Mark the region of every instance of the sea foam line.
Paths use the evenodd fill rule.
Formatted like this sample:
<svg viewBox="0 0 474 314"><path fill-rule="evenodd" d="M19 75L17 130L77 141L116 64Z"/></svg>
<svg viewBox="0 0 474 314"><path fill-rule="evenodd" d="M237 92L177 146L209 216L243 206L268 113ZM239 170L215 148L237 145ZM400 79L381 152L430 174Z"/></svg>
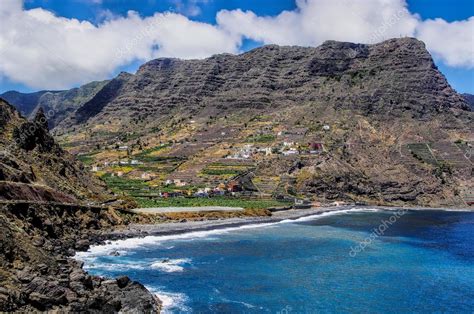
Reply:
<svg viewBox="0 0 474 314"><path fill-rule="evenodd" d="M81 260L85 260L94 257L107 255L112 252L121 250L126 251L148 245L155 245L172 240L200 239L208 237L212 235L216 235L248 229L269 227L281 224L298 222L318 219L329 216L356 212L381 211L381 209L373 208L352 208L346 209L320 213L295 219L286 219L278 222L262 223L254 223L246 224L241 226L201 231L191 231L186 233L170 235L156 235L143 237L131 238L120 240L116 240L104 245L91 246L87 252L77 252L75 258Z"/></svg>

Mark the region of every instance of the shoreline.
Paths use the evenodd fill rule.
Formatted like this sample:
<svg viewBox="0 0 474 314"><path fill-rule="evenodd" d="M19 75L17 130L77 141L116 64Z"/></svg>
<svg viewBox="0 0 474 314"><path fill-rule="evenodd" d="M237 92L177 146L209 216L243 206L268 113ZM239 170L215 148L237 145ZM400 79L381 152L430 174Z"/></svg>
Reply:
<svg viewBox="0 0 474 314"><path fill-rule="evenodd" d="M195 232L217 230L252 225L256 225L278 223L286 220L291 221L312 216L318 216L322 214L333 212L339 212L371 210L383 210L390 211L401 210L450 211L454 211L467 212L474 211L474 209L461 209L459 208L453 209L422 207L399 207L377 206L358 206L346 205L342 206L323 207L306 209L295 209L284 211L274 212L272 216L254 217L240 217L217 219L208 219L199 221L187 220L183 222L168 222L156 224L131 224L124 228L118 228L104 232L102 235L106 243L111 241L122 240L129 238L142 238L148 236L164 236L177 235ZM102 243L93 244L96 246L105 245Z"/></svg>
<svg viewBox="0 0 474 314"><path fill-rule="evenodd" d="M133 249L136 245L141 246L144 241L150 243L158 241L166 241L177 237L190 238L206 236L214 231L218 233L234 230L246 225L250 228L257 228L263 225L271 225L285 221L291 222L306 218L309 220L321 215L335 213L333 214L361 211L373 212L382 211L391 211L406 210L421 211L419 210L433 211L473 212L473 209L454 209L411 207L356 206L335 206L331 207L304 209L296 209L279 212L275 212L272 216L264 217L252 217L219 219L199 221L193 221L153 224L134 224L130 225L125 229L116 229L106 232L101 235L102 241L98 241L90 245L87 251L77 251L73 259L84 262L87 256L121 255L123 250ZM158 291L145 287L150 293L154 295L160 300L161 306L165 309L169 307L174 303L176 298L180 300L179 296L170 295L163 291ZM89 270L84 269L88 274Z"/></svg>

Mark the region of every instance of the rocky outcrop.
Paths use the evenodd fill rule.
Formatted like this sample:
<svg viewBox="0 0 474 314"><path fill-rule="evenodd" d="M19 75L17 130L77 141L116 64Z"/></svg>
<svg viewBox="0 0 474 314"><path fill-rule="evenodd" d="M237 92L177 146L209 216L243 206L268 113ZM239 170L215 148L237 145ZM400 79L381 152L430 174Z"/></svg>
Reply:
<svg viewBox="0 0 474 314"><path fill-rule="evenodd" d="M38 201L40 197L44 196L44 201L55 201L62 202L66 200L77 202L82 201L90 202L92 200L99 202L110 200L112 196L105 188L102 182L90 176L82 164L75 160L73 156L63 150L49 133L47 117L42 109L38 110L33 120L29 121L22 118L12 106L0 99L0 119L2 123L0 130L0 179L5 182L1 187L6 189L0 198L15 200L33 200Z"/></svg>
<svg viewBox="0 0 474 314"><path fill-rule="evenodd" d="M90 244L100 242L102 238L102 230L122 224L122 218L112 209L82 205L104 202L111 199L111 195L98 180L91 177L80 163L60 148L48 131L48 122L42 108L37 111L33 120L27 121L9 104L0 99L0 252L0 311L36 312L43 311L112 313L123 312L156 313L160 311L160 302L155 296L146 290L144 286L125 277L111 280L89 275L82 270L82 264L70 258L76 250L87 250Z"/></svg>
<svg viewBox="0 0 474 314"><path fill-rule="evenodd" d="M112 313L122 312L159 313L160 301L140 284L125 277L114 279L106 279L88 274L82 270L82 263L70 258L76 249L87 249L90 244L101 241L101 230L121 223L120 217L112 211L98 208L88 208L79 206L51 205L35 205L22 203L0 206L0 248L2 252L0 259L0 311L36 312L41 311Z"/></svg>

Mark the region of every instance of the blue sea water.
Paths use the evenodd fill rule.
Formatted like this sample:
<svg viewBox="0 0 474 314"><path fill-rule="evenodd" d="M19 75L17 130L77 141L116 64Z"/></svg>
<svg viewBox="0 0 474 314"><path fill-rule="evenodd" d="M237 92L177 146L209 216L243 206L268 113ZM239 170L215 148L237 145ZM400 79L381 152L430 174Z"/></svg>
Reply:
<svg viewBox="0 0 474 314"><path fill-rule="evenodd" d="M195 232L187 235L156 237L118 241L106 246L93 247L90 252L77 255L86 262L86 269L93 274L108 276L127 275L139 281L158 294L164 302L166 312L221 313L410 313L474 313L474 213L447 211L408 211L356 210L327 214L295 221L206 232ZM119 250L121 256L109 256L111 250Z"/></svg>

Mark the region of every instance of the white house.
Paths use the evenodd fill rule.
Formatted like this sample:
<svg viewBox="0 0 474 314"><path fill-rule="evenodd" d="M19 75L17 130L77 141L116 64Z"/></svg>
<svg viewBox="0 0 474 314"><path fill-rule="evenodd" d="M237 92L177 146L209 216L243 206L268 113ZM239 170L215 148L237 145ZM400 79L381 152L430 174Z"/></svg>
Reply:
<svg viewBox="0 0 474 314"><path fill-rule="evenodd" d="M296 149L292 148L290 150L284 151L281 153L286 156L290 155L294 155L298 154L298 151Z"/></svg>

